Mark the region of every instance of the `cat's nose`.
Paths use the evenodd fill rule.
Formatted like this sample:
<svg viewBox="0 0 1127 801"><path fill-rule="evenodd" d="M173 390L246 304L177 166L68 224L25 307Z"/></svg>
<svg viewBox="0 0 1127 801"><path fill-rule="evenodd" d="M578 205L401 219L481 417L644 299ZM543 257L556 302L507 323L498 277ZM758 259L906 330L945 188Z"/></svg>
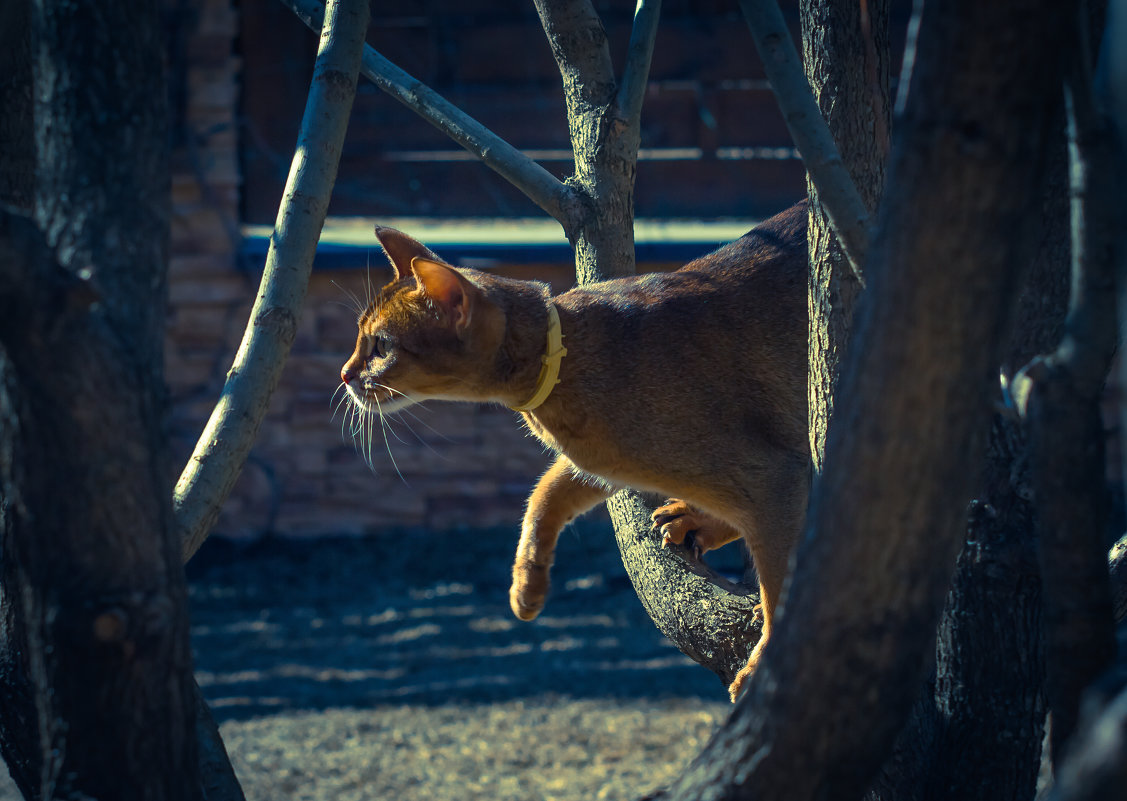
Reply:
<svg viewBox="0 0 1127 801"><path fill-rule="evenodd" d="M350 383L353 378L355 378L355 374L346 366L341 369L341 373L340 373L342 381L346 384Z"/></svg>

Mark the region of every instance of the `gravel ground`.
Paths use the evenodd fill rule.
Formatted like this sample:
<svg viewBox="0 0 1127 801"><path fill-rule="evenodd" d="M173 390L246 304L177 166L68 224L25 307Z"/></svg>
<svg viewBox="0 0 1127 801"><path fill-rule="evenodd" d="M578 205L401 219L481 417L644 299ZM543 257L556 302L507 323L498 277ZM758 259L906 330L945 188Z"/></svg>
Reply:
<svg viewBox="0 0 1127 801"><path fill-rule="evenodd" d="M219 540L209 542L189 566L192 627L198 680L215 714L244 790L251 801L298 799L515 799L629 799L668 781L692 758L727 713L726 690L714 675L685 658L654 629L625 576L607 523L572 526L560 540L552 594L543 614L533 624L518 622L507 609L508 570L516 539L513 530L447 535L409 533L362 540L266 541L246 547ZM0 787L0 801L18 797L11 788Z"/></svg>

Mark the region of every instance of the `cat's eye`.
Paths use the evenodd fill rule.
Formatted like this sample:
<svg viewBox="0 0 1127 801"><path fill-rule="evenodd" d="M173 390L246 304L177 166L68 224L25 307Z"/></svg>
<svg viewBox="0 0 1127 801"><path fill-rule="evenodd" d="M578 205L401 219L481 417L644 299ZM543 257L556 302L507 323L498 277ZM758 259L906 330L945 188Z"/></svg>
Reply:
<svg viewBox="0 0 1127 801"><path fill-rule="evenodd" d="M378 334L373 339L373 346L372 351L375 356L381 359L386 359L391 352L393 343L390 337L385 334Z"/></svg>

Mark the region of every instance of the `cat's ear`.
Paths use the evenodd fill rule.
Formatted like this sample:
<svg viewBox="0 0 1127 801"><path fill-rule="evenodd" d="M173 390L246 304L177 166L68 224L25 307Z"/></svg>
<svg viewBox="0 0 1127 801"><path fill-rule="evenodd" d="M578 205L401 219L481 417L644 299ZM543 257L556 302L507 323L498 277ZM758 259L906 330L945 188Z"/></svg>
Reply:
<svg viewBox="0 0 1127 801"><path fill-rule="evenodd" d="M395 272L396 280L410 276L412 272L411 265L414 258L424 258L429 260L440 261L439 257L418 241L398 230L377 225L375 229L375 233Z"/></svg>
<svg viewBox="0 0 1127 801"><path fill-rule="evenodd" d="M453 268L441 262L422 257L415 257L411 263L411 269L417 279L419 291L443 309L449 324L461 339L468 329L472 315L476 288Z"/></svg>

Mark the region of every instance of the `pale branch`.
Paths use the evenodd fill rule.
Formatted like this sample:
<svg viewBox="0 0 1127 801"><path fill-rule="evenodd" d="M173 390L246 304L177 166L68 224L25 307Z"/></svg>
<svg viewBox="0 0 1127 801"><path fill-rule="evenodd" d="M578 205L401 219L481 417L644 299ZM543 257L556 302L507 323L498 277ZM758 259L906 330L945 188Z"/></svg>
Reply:
<svg viewBox="0 0 1127 801"><path fill-rule="evenodd" d="M362 49L368 22L368 0L330 0L311 86L292 165L271 239L259 292L243 338L219 400L174 491L175 520L186 561L205 540L248 455L294 339L312 263L334 183L357 82Z"/></svg>
<svg viewBox="0 0 1127 801"><path fill-rule="evenodd" d="M417 114L500 175L561 224L569 240L573 242L584 215L584 208L575 191L559 180L540 165L427 86L401 69L369 46L365 44L362 59L361 73L383 91ZM305 24L315 31L320 29L325 7L317 0L282 0Z"/></svg>
<svg viewBox="0 0 1127 801"><path fill-rule="evenodd" d="M1097 109L1092 92L1090 57L1084 45L1084 27L1079 11L1065 38L1068 63L1064 91L1068 127L1072 281L1063 338L1055 350L1024 370L1032 382L1026 408L1029 431L1033 485L1038 508L1037 523L1039 561L1044 590L1044 608L1048 666L1046 692L1052 713L1051 747L1054 764L1058 765L1077 722L1082 693L1114 660L1115 642L1105 537L1111 503L1106 483L1101 406L1102 389L1116 348L1114 256L1119 211L1116 156L1110 127Z"/></svg>
<svg viewBox="0 0 1127 801"><path fill-rule="evenodd" d="M638 126L649 75L651 59L660 16L661 0L638 0L625 63L617 97L617 103L620 113L629 125Z"/></svg>
<svg viewBox="0 0 1127 801"><path fill-rule="evenodd" d="M842 159L831 134L819 110L803 70L802 61L796 49L776 0L740 0L740 5L787 126L834 231L844 250L859 281L863 281L862 271L869 242L869 213Z"/></svg>

